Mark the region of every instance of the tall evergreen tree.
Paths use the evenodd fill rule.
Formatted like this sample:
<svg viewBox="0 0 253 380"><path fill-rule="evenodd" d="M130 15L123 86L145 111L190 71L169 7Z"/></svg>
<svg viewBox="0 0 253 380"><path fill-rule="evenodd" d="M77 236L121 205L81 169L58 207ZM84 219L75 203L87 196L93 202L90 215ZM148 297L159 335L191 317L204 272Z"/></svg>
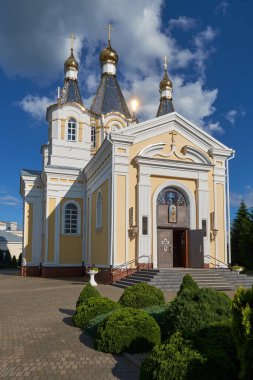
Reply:
<svg viewBox="0 0 253 380"><path fill-rule="evenodd" d="M11 264L11 259L12 261L11 256L9 251L8 248L5 254L5 262L4 260L5 264Z"/></svg>
<svg viewBox="0 0 253 380"><path fill-rule="evenodd" d="M253 268L252 236L253 224L252 219L253 221L253 215L248 210L244 201L242 201L239 208L235 218L232 224L231 233L231 248L232 264L236 264L241 265L247 268Z"/></svg>

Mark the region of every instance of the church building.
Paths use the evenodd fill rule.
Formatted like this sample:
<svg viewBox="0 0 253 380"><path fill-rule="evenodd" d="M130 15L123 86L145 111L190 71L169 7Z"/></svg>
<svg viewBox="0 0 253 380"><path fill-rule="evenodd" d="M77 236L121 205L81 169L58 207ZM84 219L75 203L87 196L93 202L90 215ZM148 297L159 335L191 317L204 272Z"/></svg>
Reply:
<svg viewBox="0 0 253 380"><path fill-rule="evenodd" d="M24 227L22 275L61 276L78 276L84 273L85 266L92 264L101 269L97 278L107 283L125 275L125 268L170 268L174 267L209 268L226 265L230 260L228 195L228 160L233 157L233 151L174 110L172 98L172 83L168 76L166 60L164 67L164 75L160 83L160 98L154 99L157 104L157 113L153 118L139 123L135 115L130 113L117 78L118 55L112 47L109 37L107 47L102 50L99 57L102 71L99 85L90 109L86 108L81 97L78 80L79 65L71 47L71 53L64 65L65 79L56 103L48 107L46 116L48 124L48 142L41 147L42 171L25 169L21 171L20 192L23 199L23 223Z"/></svg>

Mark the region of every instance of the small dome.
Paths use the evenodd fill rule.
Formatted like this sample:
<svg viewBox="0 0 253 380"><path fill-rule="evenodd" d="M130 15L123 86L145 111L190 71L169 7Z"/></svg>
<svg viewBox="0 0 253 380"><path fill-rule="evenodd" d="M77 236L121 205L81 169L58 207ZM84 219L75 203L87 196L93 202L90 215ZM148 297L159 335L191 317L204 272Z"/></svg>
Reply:
<svg viewBox="0 0 253 380"><path fill-rule="evenodd" d="M77 70L79 69L79 65L75 57L74 58L73 49L71 49L71 53L67 60L65 61L64 66L65 72L70 68L75 68Z"/></svg>
<svg viewBox="0 0 253 380"><path fill-rule="evenodd" d="M116 65L117 65L118 61L118 56L115 50L113 49L112 48L109 41L108 42L108 46L102 50L102 51L100 54L100 60L101 64L108 63L112 63Z"/></svg>
<svg viewBox="0 0 253 380"><path fill-rule="evenodd" d="M167 71L165 71L164 76L160 83L160 91L163 91L167 89L172 89L173 86L171 81L168 76Z"/></svg>

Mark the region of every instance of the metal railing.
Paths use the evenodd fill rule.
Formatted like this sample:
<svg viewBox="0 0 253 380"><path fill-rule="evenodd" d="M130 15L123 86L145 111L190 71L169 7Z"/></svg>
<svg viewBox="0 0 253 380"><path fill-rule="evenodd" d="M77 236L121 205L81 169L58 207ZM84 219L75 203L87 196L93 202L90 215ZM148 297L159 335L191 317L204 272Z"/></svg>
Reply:
<svg viewBox="0 0 253 380"><path fill-rule="evenodd" d="M204 255L204 259L205 258L209 259L214 260L215 264L214 263L214 267L218 269L219 268L223 268L225 267L229 269L231 268L230 265L218 259L213 256L209 255Z"/></svg>
<svg viewBox="0 0 253 380"><path fill-rule="evenodd" d="M149 262L150 256L144 255L142 255L137 258L130 260L122 264L112 267L112 270L119 269L129 269L130 266L131 268L131 264L135 264L135 266L138 264L149 264ZM138 260L142 258L148 258L147 262L138 262L140 261Z"/></svg>

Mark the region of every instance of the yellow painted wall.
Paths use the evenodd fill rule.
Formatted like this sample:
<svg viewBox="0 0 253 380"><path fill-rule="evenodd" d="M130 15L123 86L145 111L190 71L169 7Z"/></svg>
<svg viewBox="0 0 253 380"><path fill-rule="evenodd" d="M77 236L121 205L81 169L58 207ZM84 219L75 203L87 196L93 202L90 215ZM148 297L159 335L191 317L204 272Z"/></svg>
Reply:
<svg viewBox="0 0 253 380"><path fill-rule="evenodd" d="M225 225L224 204L224 188L223 184L217 184L216 187L216 204L217 210L216 212L217 224L216 226L218 230L218 233L216 238L217 242L217 250L218 250L216 258L224 262L226 261L226 256L224 243L225 239L225 229L226 231Z"/></svg>
<svg viewBox="0 0 253 380"><path fill-rule="evenodd" d="M54 257L55 233L55 215L56 199L54 198L49 198L48 201L48 256L47 261L50 262L54 262Z"/></svg>
<svg viewBox="0 0 253 380"><path fill-rule="evenodd" d="M105 265L109 264L108 259L108 227L109 229L108 222L108 179L92 194L91 205L91 260L92 264L96 264ZM97 195L100 188L102 195L102 228L96 230L96 209Z"/></svg>
<svg viewBox="0 0 253 380"><path fill-rule="evenodd" d="M83 199L72 199L79 204L80 208L80 216L81 220L80 231L80 235L76 236L68 236L61 233L60 235L59 256L59 260L60 264L81 264L82 260L82 243L83 237L82 233L83 229ZM62 209L66 202L71 200L71 198L62 198L60 202L60 226L62 226L62 218L63 214Z"/></svg>
<svg viewBox="0 0 253 380"><path fill-rule="evenodd" d="M117 194L116 205L116 223L115 227L116 235L116 243L115 256L114 261L119 264L126 262L126 205L126 177L123 175L116 175L116 190Z"/></svg>
<svg viewBox="0 0 253 380"><path fill-rule="evenodd" d="M25 203L25 231L24 242L25 254L26 260L28 263L32 261L32 251L33 247L32 247L33 227L33 204L29 203Z"/></svg>

